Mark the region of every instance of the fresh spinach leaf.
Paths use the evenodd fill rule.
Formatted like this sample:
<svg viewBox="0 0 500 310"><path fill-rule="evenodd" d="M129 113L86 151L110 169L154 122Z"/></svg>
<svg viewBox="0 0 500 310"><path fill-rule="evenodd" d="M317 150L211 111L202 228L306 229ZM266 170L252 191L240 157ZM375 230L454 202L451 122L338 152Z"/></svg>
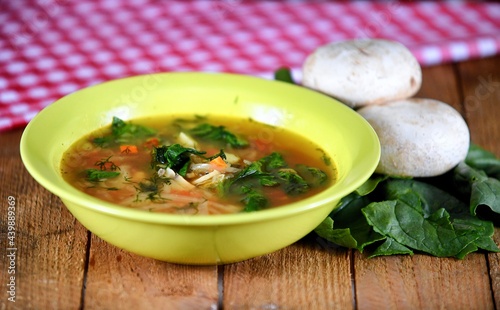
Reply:
<svg viewBox="0 0 500 310"><path fill-rule="evenodd" d="M407 247L441 257L456 257L461 259L467 254L489 244L488 250L498 251L498 247L493 248L486 240L491 240L493 233L493 226L491 222L481 220L469 213L467 205L449 194L429 184L414 180L390 179L382 185L381 189L388 200L377 204L385 204L391 200L391 208L387 209L387 205L377 208L375 204L367 206L363 211L368 220L375 230L392 238Z"/></svg>
<svg viewBox="0 0 500 310"><path fill-rule="evenodd" d="M418 205L409 205L404 202L394 200L392 201L377 202L369 205L362 210L370 225L380 234L391 238L403 246L431 254L440 257L447 257L456 256L477 239L477 235L459 235L454 229L450 221L448 213L443 209L438 210L429 217L425 218ZM412 192L407 195L413 195ZM377 252L381 252L380 248Z"/></svg>
<svg viewBox="0 0 500 310"><path fill-rule="evenodd" d="M369 256L369 258L372 258L378 256L397 255L395 254L404 255L413 255L414 253L411 249L398 242L390 237L386 237L384 242L373 251Z"/></svg>
<svg viewBox="0 0 500 310"><path fill-rule="evenodd" d="M354 248L362 252L365 247L378 241L384 240L384 236L374 231L363 215L362 210L365 207L371 202L366 196L361 196L355 193L352 193L342 199L338 207L315 230L318 235L333 243L350 248Z"/></svg>
<svg viewBox="0 0 500 310"><path fill-rule="evenodd" d="M364 196L369 194L374 191L379 184L384 181L390 178L388 177L390 176L378 174L374 174L364 183L359 187L357 188L355 192L359 195Z"/></svg>
<svg viewBox="0 0 500 310"><path fill-rule="evenodd" d="M334 222L331 217L327 217L326 219L322 221L319 226L315 228L315 232L321 237L325 239L338 245L343 246L349 248L358 248L358 241L352 236L350 228L334 228Z"/></svg>
<svg viewBox="0 0 500 310"><path fill-rule="evenodd" d="M471 143L465 162L466 164L475 169L481 170L485 172L488 176L494 178L498 180L500 179L500 159L496 158L495 154L485 150L477 145Z"/></svg>
<svg viewBox="0 0 500 310"><path fill-rule="evenodd" d="M500 213L500 182L498 179L488 176L484 171L475 169L463 162L461 162L454 170L455 185L460 188L463 193L470 197L470 212L476 216L477 208L482 205L487 206L495 213Z"/></svg>
<svg viewBox="0 0 500 310"><path fill-rule="evenodd" d="M278 81L287 82L287 83L296 84L292 76L290 69L285 67L282 67L280 68L274 72L274 79Z"/></svg>

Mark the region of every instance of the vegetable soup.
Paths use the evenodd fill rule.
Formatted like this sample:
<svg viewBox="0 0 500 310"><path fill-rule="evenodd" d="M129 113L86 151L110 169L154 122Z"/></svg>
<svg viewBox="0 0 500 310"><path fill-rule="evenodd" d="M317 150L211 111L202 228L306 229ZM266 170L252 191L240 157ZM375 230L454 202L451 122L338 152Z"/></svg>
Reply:
<svg viewBox="0 0 500 310"><path fill-rule="evenodd" d="M336 177L335 166L321 149L306 139L283 129L260 123L250 119L192 116L163 117L138 119L126 121L114 116L111 125L91 133L73 144L64 155L61 164L62 175L71 184L87 194L127 207L157 212L204 215L249 212L281 206L316 194L334 182Z"/></svg>

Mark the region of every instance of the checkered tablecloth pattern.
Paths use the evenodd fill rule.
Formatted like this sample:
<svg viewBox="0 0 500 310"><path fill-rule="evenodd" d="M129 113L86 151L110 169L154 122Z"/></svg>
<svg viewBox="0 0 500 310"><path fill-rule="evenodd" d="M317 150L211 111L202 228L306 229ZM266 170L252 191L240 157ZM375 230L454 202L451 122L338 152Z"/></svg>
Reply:
<svg viewBox="0 0 500 310"><path fill-rule="evenodd" d="M411 50L423 66L493 55L500 52L500 4L493 2L462 2L458 1L430 2L311 1L299 0L271 1L225 0L168 1L164 0L96 0L92 1L62 0L0 0L0 130L6 130L24 125L43 108L66 94L97 83L122 77L155 72L186 71L230 72L270 77L278 67L288 66L299 79L301 66L307 55L320 45L351 38L377 37L400 41Z"/></svg>

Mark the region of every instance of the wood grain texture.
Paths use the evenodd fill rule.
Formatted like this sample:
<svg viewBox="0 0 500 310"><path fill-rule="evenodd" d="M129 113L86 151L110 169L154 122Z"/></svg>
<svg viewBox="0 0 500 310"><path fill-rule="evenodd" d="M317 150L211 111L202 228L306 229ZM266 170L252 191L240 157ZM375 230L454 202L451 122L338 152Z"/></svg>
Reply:
<svg viewBox="0 0 500 310"><path fill-rule="evenodd" d="M456 73L454 65L448 64L422 68L422 85L420 91L414 96L417 97L430 98L442 101L452 106L464 116L464 111L462 107L459 80L455 73Z"/></svg>
<svg viewBox="0 0 500 310"><path fill-rule="evenodd" d="M461 87L463 91L463 102L466 114L466 120L469 126L471 133L471 138L473 142L500 156L500 57L486 59L466 62L458 64Z"/></svg>
<svg viewBox="0 0 500 310"><path fill-rule="evenodd" d="M20 159L18 148L21 131L17 130L2 135L3 146L0 155L0 183L2 187L0 209L1 218L0 267L0 276L2 287L6 288L7 281L11 275L15 275L16 291L16 303L7 300L6 290L2 288L2 297L0 301L0 309L78 309L80 304L84 270L87 235L85 228L79 224L65 208L59 199L37 184L25 170ZM16 200L15 230L16 264L15 274L7 274L8 270L5 266L9 265L7 254L11 253L7 244L7 196L13 196Z"/></svg>
<svg viewBox="0 0 500 310"><path fill-rule="evenodd" d="M295 244L274 253L240 263L224 266L224 278L223 301L224 309L353 309L353 303L350 264L350 251L345 249L337 249L317 240L307 238Z"/></svg>
<svg viewBox="0 0 500 310"><path fill-rule="evenodd" d="M355 276L357 304L360 309L493 309L493 304L491 296L488 276L484 271L488 269L483 254L471 254L463 260L458 260L451 258L438 258L425 255L403 256L395 256L380 258L367 259L357 252L355 262L356 278Z"/></svg>
<svg viewBox="0 0 500 310"><path fill-rule="evenodd" d="M495 304L495 309L500 309L500 254L496 253L487 253L489 265L489 274L491 281L491 289ZM497 227L495 230L494 240L498 246L500 243L500 229Z"/></svg>
<svg viewBox="0 0 500 310"><path fill-rule="evenodd" d="M85 295L85 309L92 309L217 309L218 299L217 266L212 266L203 267L176 265L138 256L119 249L105 242L93 234L92 239Z"/></svg>

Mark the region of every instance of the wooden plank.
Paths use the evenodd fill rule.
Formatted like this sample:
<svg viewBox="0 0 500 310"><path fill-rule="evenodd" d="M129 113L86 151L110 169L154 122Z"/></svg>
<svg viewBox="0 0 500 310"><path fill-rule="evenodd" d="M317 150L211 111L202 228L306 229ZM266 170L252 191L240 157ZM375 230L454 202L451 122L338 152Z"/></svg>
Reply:
<svg viewBox="0 0 500 310"><path fill-rule="evenodd" d="M491 284L491 289L494 299L495 309L500 309L500 254L496 253L489 253L488 256L489 269L489 273ZM497 245L500 245L500 228L496 227L495 232L494 239Z"/></svg>
<svg viewBox="0 0 500 310"><path fill-rule="evenodd" d="M306 238L293 245L271 254L239 263L223 266L224 275L223 302L224 309L353 309L353 300L350 269L350 250L332 248L322 241L317 241Z"/></svg>
<svg viewBox="0 0 500 310"><path fill-rule="evenodd" d="M500 72L500 57L465 62L458 65L461 78L461 86L463 90L463 100L466 113L466 117L471 133L471 138L473 142L478 144L500 157Z"/></svg>
<svg viewBox="0 0 500 310"><path fill-rule="evenodd" d="M459 80L455 76L455 71L453 65L439 65L441 66L426 67L422 68L422 73L423 75L421 88L415 97L429 98L442 101L452 106L465 117L461 102L461 98L459 86Z"/></svg>
<svg viewBox="0 0 500 310"><path fill-rule="evenodd" d="M167 263L143 257L124 251L105 242L96 236L92 236L90 255L84 303L85 308L92 309L217 309L218 299L217 266L186 266Z"/></svg>
<svg viewBox="0 0 500 310"><path fill-rule="evenodd" d="M491 284L490 291L491 289L494 299L495 309L500 309L500 254L496 253L487 253L489 268L489 273ZM500 245L500 228L497 226L495 229L494 239L497 245Z"/></svg>
<svg viewBox="0 0 500 310"><path fill-rule="evenodd" d="M382 308L387 309L444 309L451 308L478 309L493 309L493 304L487 272L488 268L484 255L475 253L462 260L439 258L417 254L412 257L394 257L367 259L358 253L355 257L355 279L357 306L362 309ZM466 111L461 104L462 96L456 71L452 65L442 65L423 69L423 85L417 96L441 100L451 105L464 115Z"/></svg>
<svg viewBox="0 0 500 310"><path fill-rule="evenodd" d="M489 281L485 275L487 268L483 255L477 254L471 254L463 260L458 260L451 258L438 258L425 255L403 256L393 256L382 258L367 259L357 252L355 260L357 304L360 309L489 309L493 308L490 293Z"/></svg>
<svg viewBox="0 0 500 310"><path fill-rule="evenodd" d="M16 296L15 302L10 302L7 298L6 286L3 287L0 303L0 309L78 309L80 304L84 270L87 238L86 230L79 224L75 220L58 199L36 183L23 167L18 150L21 129L1 134L2 148L0 155L0 181L2 185L0 209L2 228L0 242L0 279L5 286L10 281L10 276L14 276ZM7 240L8 222L7 204L9 195L15 198L15 223L11 223L15 230L15 239ZM15 264L15 274L9 274L7 266ZM15 259L12 264L7 254L15 253ZM12 247L18 249L13 251L7 249ZM12 240L13 244L6 243Z"/></svg>
<svg viewBox="0 0 500 310"><path fill-rule="evenodd" d="M494 58L465 62L459 65L460 74L462 78L462 86L464 94L464 102L468 123L471 130L471 137L473 142L494 153L499 158L500 156L500 56ZM496 253L488 253L488 260L490 269L489 272L496 309L500 309L500 254ZM494 239L496 243L500 245L500 229L496 227Z"/></svg>

